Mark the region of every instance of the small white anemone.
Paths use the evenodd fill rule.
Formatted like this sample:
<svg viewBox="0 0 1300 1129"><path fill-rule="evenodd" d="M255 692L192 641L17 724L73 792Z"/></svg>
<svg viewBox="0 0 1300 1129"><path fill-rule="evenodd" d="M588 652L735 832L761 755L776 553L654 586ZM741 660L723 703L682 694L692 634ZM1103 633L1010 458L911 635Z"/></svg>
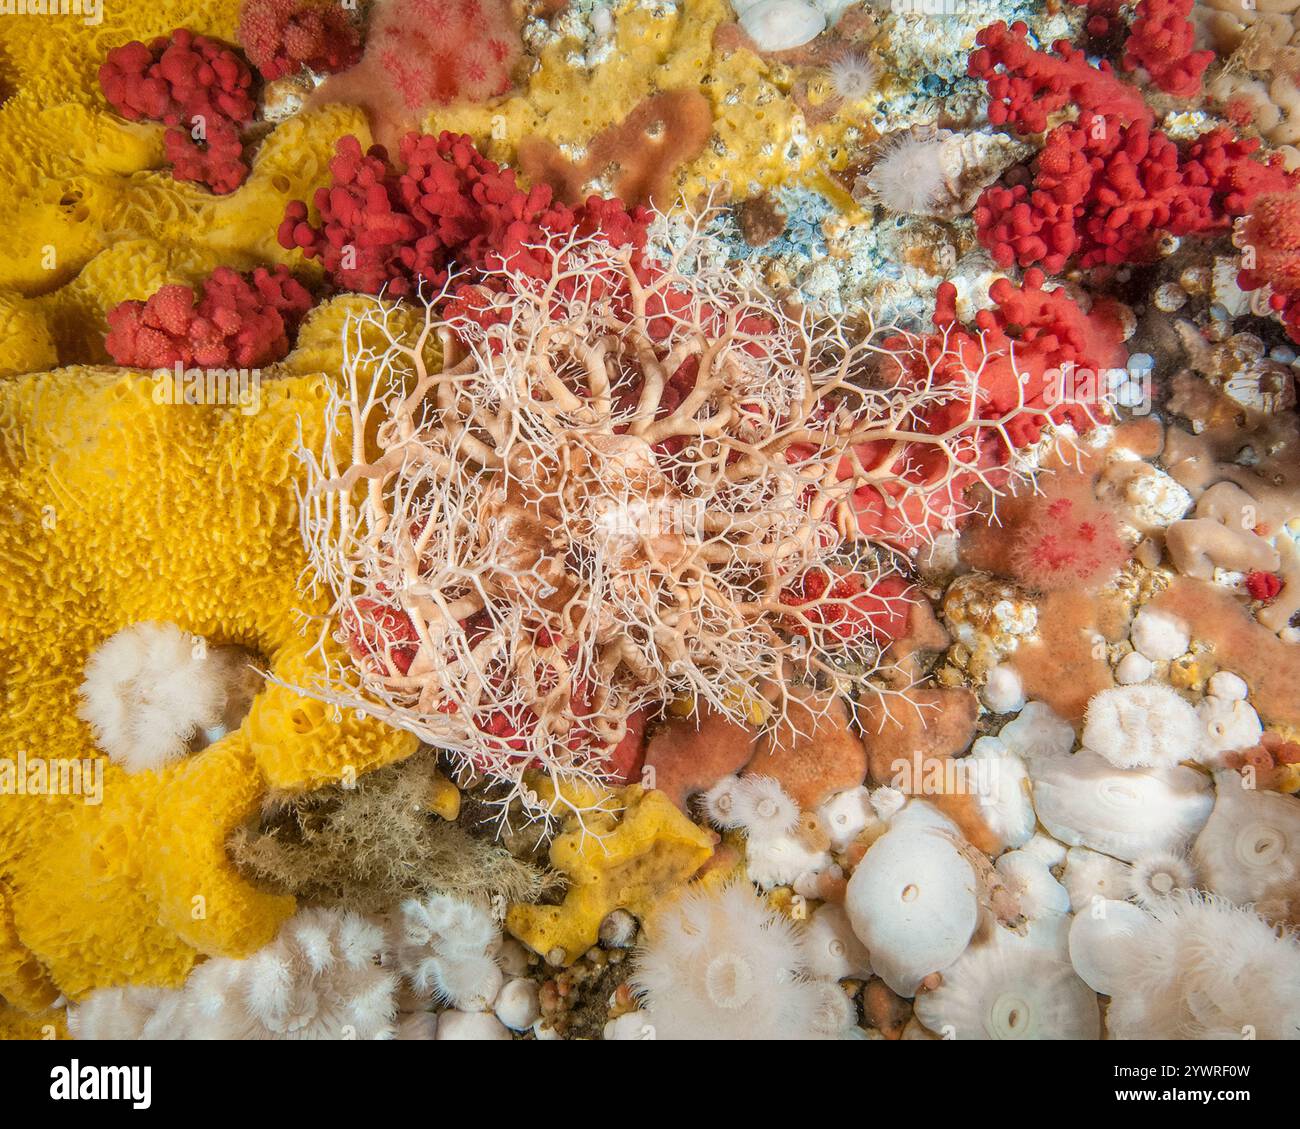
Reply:
<svg viewBox="0 0 1300 1129"><path fill-rule="evenodd" d="M1213 768L1222 768L1224 753L1249 749L1260 743L1263 733L1263 727L1256 710L1242 698L1223 698L1210 694L1196 705L1196 713L1202 729L1202 743L1196 757L1199 762Z"/></svg>
<svg viewBox="0 0 1300 1129"><path fill-rule="evenodd" d="M1110 856L1086 847L1074 846L1067 850L1062 879L1070 898L1071 909L1076 913L1081 913L1099 900L1122 900L1131 888L1131 865Z"/></svg>
<svg viewBox="0 0 1300 1129"><path fill-rule="evenodd" d="M1071 967L1064 944L1064 932L1057 927L1030 925L1024 936L1003 928L994 929L990 938L973 943L957 961L942 974L942 985L916 997L915 1014L928 1029L949 1038L972 1040L1051 1039L1097 1039L1100 1035L1100 1011L1097 996Z"/></svg>
<svg viewBox="0 0 1300 1129"><path fill-rule="evenodd" d="M1201 727L1194 709L1172 688L1156 683L1116 686L1098 693L1089 700L1082 738L1084 748L1098 754L1118 768L1167 767L1194 757L1201 748Z"/></svg>
<svg viewBox="0 0 1300 1129"><path fill-rule="evenodd" d="M1182 765L1169 768L1119 769L1095 753L1085 750L1078 753L1040 757L1030 762L1034 806L1042 824L1054 838L1071 846L1086 846L1129 862L1155 851L1184 851L1207 822L1214 803L1210 781L1199 771Z"/></svg>
<svg viewBox="0 0 1300 1129"><path fill-rule="evenodd" d="M775 778L761 776L744 776L733 793L732 814L736 824L752 838L773 838L792 834L798 825L800 812L798 805L785 791Z"/></svg>
<svg viewBox="0 0 1300 1129"><path fill-rule="evenodd" d="M1240 904L1254 904L1258 911L1272 920L1300 923L1300 803L1293 797L1270 791L1246 788L1240 775L1226 769L1215 774L1216 796L1212 814L1194 845L1192 856L1204 888Z"/></svg>
<svg viewBox="0 0 1300 1129"><path fill-rule="evenodd" d="M97 741L108 757L131 773L157 769L224 735L240 723L262 681L249 664L251 658L242 648L209 646L205 640L171 623L141 622L119 631L97 647L86 663L78 715L92 726Z"/></svg>
<svg viewBox="0 0 1300 1129"><path fill-rule="evenodd" d="M746 840L746 873L752 881L766 891L778 886L803 886L815 875L831 867L832 861L828 852L817 850L807 844L797 835L780 834L752 837Z"/></svg>
<svg viewBox="0 0 1300 1129"><path fill-rule="evenodd" d="M1016 717L1001 729L998 736L1006 747L1028 762L1036 757L1070 752L1074 748L1075 734L1073 726L1059 715L1045 702L1029 701Z"/></svg>
<svg viewBox="0 0 1300 1129"><path fill-rule="evenodd" d="M734 829L740 825L736 813L737 798L742 786L740 778L734 774L722 778L706 791L697 796L696 800L709 822L722 829Z"/></svg>
<svg viewBox="0 0 1300 1129"><path fill-rule="evenodd" d="M868 949L875 972L900 996L913 996L925 976L948 967L966 948L978 922L978 877L959 845L955 827L927 804L914 800L891 822L890 829L871 845L847 884L845 907L855 932Z"/></svg>
<svg viewBox="0 0 1300 1129"><path fill-rule="evenodd" d="M847 102L856 102L865 99L876 89L879 79L878 69L866 55L853 51L845 51L832 60L828 67L830 82L836 96Z"/></svg>
<svg viewBox="0 0 1300 1129"><path fill-rule="evenodd" d="M487 910L471 902L448 895L434 894L422 899L409 899L403 904L393 930L393 964L421 998L433 998L462 1011L484 1011L492 1005L505 980L494 954L501 941L499 931Z"/></svg>
<svg viewBox="0 0 1300 1129"><path fill-rule="evenodd" d="M846 911L842 907L826 902L812 914L806 929L807 954L810 973L816 977L836 981L848 978L866 979L872 972L868 951L854 932Z"/></svg>
<svg viewBox="0 0 1300 1129"><path fill-rule="evenodd" d="M1149 659L1155 661L1166 661L1175 659L1186 653L1190 645L1190 630L1186 622L1169 613L1145 606L1137 613L1131 626L1130 637L1135 649Z"/></svg>
<svg viewBox="0 0 1300 1129"><path fill-rule="evenodd" d="M996 665L990 669L984 686L981 691L981 699L986 708L995 713L1014 713L1022 710L1026 703L1023 681L1019 673L1014 667L1004 663Z"/></svg>
<svg viewBox="0 0 1300 1129"><path fill-rule="evenodd" d="M1035 852L1028 850L1011 850L996 859L995 868L1016 895L1021 913L1031 921L1069 914L1070 900L1067 890L1054 877L1048 864Z"/></svg>
<svg viewBox="0 0 1300 1129"><path fill-rule="evenodd" d="M863 785L834 794L817 809L817 814L835 850L842 851L847 847L866 829L881 822L872 805L871 792Z"/></svg>
<svg viewBox="0 0 1300 1129"><path fill-rule="evenodd" d="M980 816L989 830L998 840L1002 849L1021 847L1033 837L1037 822L1029 793L1029 776L1024 762L997 737L981 737L974 744L968 758L977 766L976 778L982 785L978 798Z"/></svg>
<svg viewBox="0 0 1300 1129"><path fill-rule="evenodd" d="M944 169L945 143L941 138L909 129L890 134L880 145L876 159L865 176L865 182L871 194L890 212L901 215L926 215L940 203L945 188Z"/></svg>
<svg viewBox="0 0 1300 1129"><path fill-rule="evenodd" d="M1129 897L1140 905L1148 906L1178 891L1194 889L1196 882L1195 871L1185 855L1169 852L1154 852L1136 859L1129 875Z"/></svg>

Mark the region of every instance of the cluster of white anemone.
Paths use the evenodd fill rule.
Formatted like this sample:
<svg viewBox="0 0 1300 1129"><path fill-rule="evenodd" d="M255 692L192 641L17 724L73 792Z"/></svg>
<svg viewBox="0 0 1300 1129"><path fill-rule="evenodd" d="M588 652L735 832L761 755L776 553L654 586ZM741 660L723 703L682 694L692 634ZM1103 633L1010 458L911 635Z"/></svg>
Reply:
<svg viewBox="0 0 1300 1129"><path fill-rule="evenodd" d="M69 1010L69 1029L78 1039L263 1039L268 1040L509 1039L511 1030L528 1030L539 1018L536 983L523 976L522 952L503 940L490 914L478 905L442 894L407 901L391 921L337 909L305 908L284 924L275 940L246 959L212 958L197 965L179 989L133 987L96 990ZM429 1005L451 1005L435 1014Z"/></svg>
<svg viewBox="0 0 1300 1129"><path fill-rule="evenodd" d="M1244 787L1241 774L1221 768L1212 778L1195 765L1214 764L1198 712L1168 686L1149 683L1104 692L1092 700L1081 735L1043 703L1030 702L994 737L982 738L970 754L996 758L1000 782L983 811L1002 844L994 864L968 844L955 824L925 800L857 787L831 798L816 813L824 828L832 829L831 858L855 840L868 846L849 878L843 907L824 907L814 917L840 956L823 964L821 975L847 977L873 974L899 995L914 998L915 1021L905 1037L1006 1038L1097 1038L1104 1030L1112 1037L1300 1037L1300 943L1293 931L1300 918L1300 804L1291 796ZM717 825L741 828L750 837L797 832L800 812L787 798L756 819L749 807L770 785L731 777L704 797L705 811ZM1243 680L1225 672L1211 681L1209 699L1244 703ZM846 925L861 946L848 958L843 933ZM1164 651L1183 653L1187 645L1175 639Z"/></svg>

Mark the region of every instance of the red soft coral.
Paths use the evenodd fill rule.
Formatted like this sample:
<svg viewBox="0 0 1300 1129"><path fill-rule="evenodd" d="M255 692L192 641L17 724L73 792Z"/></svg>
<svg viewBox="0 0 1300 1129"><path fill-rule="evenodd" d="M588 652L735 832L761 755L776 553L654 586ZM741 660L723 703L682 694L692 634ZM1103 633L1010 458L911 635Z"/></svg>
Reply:
<svg viewBox="0 0 1300 1129"><path fill-rule="evenodd" d="M1183 98L1190 98L1200 91L1204 71L1215 56L1212 50L1194 51L1195 26L1189 18L1194 0L1140 0L1122 61L1123 68L1128 72L1143 67L1162 91Z"/></svg>
<svg viewBox="0 0 1300 1129"><path fill-rule="evenodd" d="M239 129L255 116L251 71L236 53L214 40L178 28L168 37L155 38L148 46L136 40L110 51L99 71L101 89L114 109L129 120L154 119L171 125L164 138L165 150L178 179L202 182L219 194L231 191L246 179L248 167L243 160Z"/></svg>
<svg viewBox="0 0 1300 1129"><path fill-rule="evenodd" d="M306 68L318 73L328 73L344 69L357 63L361 56L361 36L356 23L336 3L317 0L245 0L240 13L239 38L251 62L269 82Z"/></svg>
<svg viewBox="0 0 1300 1129"><path fill-rule="evenodd" d="M995 185L983 190L974 213L979 239L1001 267L1040 265L1055 273L1074 259L1083 267L1152 261L1164 233L1180 236L1223 231L1247 209L1259 193L1288 185L1292 179L1277 163L1254 160L1259 141L1237 139L1227 129L1219 128L1199 137L1183 152L1163 133L1142 122L1124 123L1118 119L1093 117L1058 126L1048 134L1030 184Z"/></svg>
<svg viewBox="0 0 1300 1129"><path fill-rule="evenodd" d="M1124 121L1149 121L1153 119L1139 92L1117 78L1107 63L1093 68L1083 53L1063 39L1053 44L1054 55L1034 50L1027 41L1028 27L1020 21L1010 27L1001 21L980 30L976 36L977 48L969 57L967 75L985 80L990 98L987 117L993 125L1011 124L1021 132L1038 133L1047 129L1048 116L1073 104L1079 108L1081 115L1112 115Z"/></svg>
<svg viewBox="0 0 1300 1129"><path fill-rule="evenodd" d="M1242 250L1242 268L1237 281L1243 290L1251 291L1269 288L1268 305L1280 314L1283 323L1293 340L1300 342L1300 191L1261 194L1253 203L1251 213L1242 223L1239 240Z"/></svg>
<svg viewBox="0 0 1300 1129"><path fill-rule="evenodd" d="M402 140L400 154L406 170L397 174L380 145L363 153L356 137L343 137L330 164L333 184L316 190L314 201L321 223L312 225L305 202L290 203L278 233L280 245L320 259L333 284L343 289L400 296L415 293L422 283L434 289L444 284L453 265L470 274L493 270L505 264L532 273L549 271L549 261L532 250L549 233L601 234L612 243L643 245L648 215L642 209L630 213L619 201L594 198L576 209L553 203L546 185L525 190L516 185L514 172L479 155L469 138L445 132L438 136L410 133Z"/></svg>
<svg viewBox="0 0 1300 1129"><path fill-rule="evenodd" d="M222 266L195 290L183 285L164 286L144 302L133 300L120 303L108 313L107 349L116 364L142 368L169 368L175 365L212 367L257 366L280 360L289 350L289 337L312 304L311 296L284 267L258 268L247 276Z"/></svg>
<svg viewBox="0 0 1300 1129"><path fill-rule="evenodd" d="M1043 591L1073 589L1093 592L1113 579L1130 555L1119 534L1117 521L1113 512L1094 498L1086 487L1071 489L1050 482L1044 494L1030 500L1027 513L1011 533L1010 566L1014 579L1027 587Z"/></svg>

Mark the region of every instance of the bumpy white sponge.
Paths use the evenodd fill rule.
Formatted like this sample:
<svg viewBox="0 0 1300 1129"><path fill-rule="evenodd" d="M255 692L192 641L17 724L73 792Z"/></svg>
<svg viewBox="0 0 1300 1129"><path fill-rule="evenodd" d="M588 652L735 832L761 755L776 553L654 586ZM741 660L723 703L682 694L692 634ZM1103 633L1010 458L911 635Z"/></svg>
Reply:
<svg viewBox="0 0 1300 1129"><path fill-rule="evenodd" d="M1202 727L1192 706L1170 687L1155 682L1117 687L1102 691L1089 700L1082 740L1084 747L1098 754L1118 768L1168 767L1197 756L1202 746Z"/></svg>

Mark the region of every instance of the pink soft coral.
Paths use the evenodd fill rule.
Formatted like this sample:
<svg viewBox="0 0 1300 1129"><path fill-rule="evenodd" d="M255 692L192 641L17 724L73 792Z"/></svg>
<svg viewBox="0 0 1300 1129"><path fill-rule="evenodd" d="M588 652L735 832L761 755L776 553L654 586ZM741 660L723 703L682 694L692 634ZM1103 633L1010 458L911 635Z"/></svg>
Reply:
<svg viewBox="0 0 1300 1129"><path fill-rule="evenodd" d="M418 127L431 109L458 103L480 103L506 93L513 85L512 72L523 55L519 17L511 0L377 0L371 11L364 55L356 67L329 79L315 94L311 103L347 102L365 107L375 139L393 149L406 132Z"/></svg>
<svg viewBox="0 0 1300 1129"><path fill-rule="evenodd" d="M1010 562L1014 577L1026 586L1044 591L1068 589L1095 590L1112 580L1129 554L1120 536L1115 514L1082 488L1070 489L1051 482L1043 495L1032 499L1025 517L1012 532Z"/></svg>
<svg viewBox="0 0 1300 1129"><path fill-rule="evenodd" d="M142 368L163 368L177 364L215 367L260 365L275 362L288 352L290 335L312 304L311 296L284 267L258 268L247 276L221 266L196 290L182 285L164 286L145 301L121 302L109 312L106 346L116 364Z"/></svg>
<svg viewBox="0 0 1300 1129"><path fill-rule="evenodd" d="M251 62L269 82L306 68L318 73L339 71L356 64L361 56L361 37L357 26L345 10L334 3L317 0L245 0L240 13L239 38Z"/></svg>

